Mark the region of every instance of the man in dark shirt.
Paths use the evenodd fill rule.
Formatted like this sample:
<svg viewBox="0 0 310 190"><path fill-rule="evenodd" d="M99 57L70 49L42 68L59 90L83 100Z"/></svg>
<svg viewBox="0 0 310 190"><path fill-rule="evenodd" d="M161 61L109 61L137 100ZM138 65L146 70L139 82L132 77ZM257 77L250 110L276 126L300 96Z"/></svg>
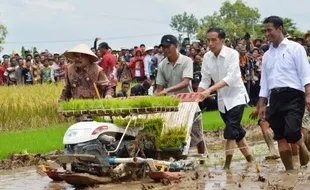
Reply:
<svg viewBox="0 0 310 190"><path fill-rule="evenodd" d="M33 75L31 65L31 59L27 59L26 62L25 66L26 65L25 69L24 67L22 71L23 80L23 84L30 85L28 84L33 84Z"/></svg>
<svg viewBox="0 0 310 190"><path fill-rule="evenodd" d="M128 97L128 94L127 93L130 87L130 83L126 81L125 81L123 82L122 83L122 89L117 93L117 97Z"/></svg>
<svg viewBox="0 0 310 190"><path fill-rule="evenodd" d="M193 78L199 78L197 79L201 80L201 71L202 59L200 55L199 54L195 55L195 56L193 64L193 76L194 74Z"/></svg>
<svg viewBox="0 0 310 190"><path fill-rule="evenodd" d="M148 94L148 89L151 87L152 83L150 80L145 80L140 84L138 84L131 88L131 91L130 96L147 96Z"/></svg>

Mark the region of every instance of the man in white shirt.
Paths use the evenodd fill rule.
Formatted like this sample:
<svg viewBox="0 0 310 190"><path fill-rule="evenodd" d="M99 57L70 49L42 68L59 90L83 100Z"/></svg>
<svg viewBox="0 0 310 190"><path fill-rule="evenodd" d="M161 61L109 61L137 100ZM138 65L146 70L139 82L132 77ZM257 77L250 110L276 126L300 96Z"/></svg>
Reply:
<svg viewBox="0 0 310 190"><path fill-rule="evenodd" d="M199 93L198 100L202 101L206 98L213 92L217 91L218 95L218 108L225 125L224 134L224 138L227 139L226 146L226 159L224 169L229 169L233 154L235 145L235 141L248 162L253 161L253 158L249 151L245 138L246 131L243 128L240 123L243 115L245 105L248 103L249 99L244 85L241 78L241 74L239 66L239 55L237 51L225 46L225 32L219 28L210 28L207 33L210 51L204 55L201 72L202 76L201 84L200 82L198 92ZM214 85L210 87L211 81L211 77L215 83Z"/></svg>
<svg viewBox="0 0 310 190"><path fill-rule="evenodd" d="M299 156L301 166L306 166L309 160L308 152L304 142L304 139L301 133L302 121L306 105L308 110L310 110L310 66L308 62L306 53L303 46L293 41L289 41L283 34L283 23L282 19L276 16L271 16L264 20L264 29L265 35L271 43L269 50L264 55L262 63L261 82L261 87L258 105L258 109L261 119L265 120L265 104L269 96L271 98L269 103L270 107L269 120L270 126L274 132L274 139L278 141L279 153L286 170L290 170L294 169L293 164L291 147L288 143L299 145Z"/></svg>

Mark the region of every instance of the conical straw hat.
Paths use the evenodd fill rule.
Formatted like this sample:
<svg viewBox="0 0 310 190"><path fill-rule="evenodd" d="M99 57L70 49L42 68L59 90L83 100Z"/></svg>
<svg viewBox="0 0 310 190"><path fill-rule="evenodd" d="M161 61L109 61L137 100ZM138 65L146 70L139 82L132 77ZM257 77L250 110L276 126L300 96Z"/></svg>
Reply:
<svg viewBox="0 0 310 190"><path fill-rule="evenodd" d="M98 58L91 50L86 44L82 43L83 44L80 44L65 52L64 54L67 58L74 59L74 53L79 53L89 55L91 57L91 61L94 62L98 61L99 60Z"/></svg>

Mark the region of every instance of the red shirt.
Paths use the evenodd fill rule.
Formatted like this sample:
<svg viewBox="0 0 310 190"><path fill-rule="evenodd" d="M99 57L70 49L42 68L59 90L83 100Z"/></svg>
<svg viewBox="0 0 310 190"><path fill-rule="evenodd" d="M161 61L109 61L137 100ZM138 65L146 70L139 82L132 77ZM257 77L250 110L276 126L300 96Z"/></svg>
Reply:
<svg viewBox="0 0 310 190"><path fill-rule="evenodd" d="M8 66L9 65L3 65L1 66L0 64L0 86L3 86L5 84L6 80L4 76L4 72L5 72Z"/></svg>
<svg viewBox="0 0 310 190"><path fill-rule="evenodd" d="M113 76L113 71L116 66L116 58L110 53L112 52L107 52L103 57L101 61L100 65L103 69L104 73L105 73L112 84L114 86L118 85L117 84L117 77L115 76Z"/></svg>

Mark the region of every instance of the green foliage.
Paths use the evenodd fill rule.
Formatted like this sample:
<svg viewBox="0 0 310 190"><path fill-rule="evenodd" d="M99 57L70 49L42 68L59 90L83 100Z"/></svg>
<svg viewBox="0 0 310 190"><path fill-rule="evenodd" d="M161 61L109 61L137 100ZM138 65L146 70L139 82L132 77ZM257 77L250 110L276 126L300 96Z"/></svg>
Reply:
<svg viewBox="0 0 310 190"><path fill-rule="evenodd" d="M26 57L25 52L26 51L24 47L25 46L22 46L21 51L21 55L24 59Z"/></svg>
<svg viewBox="0 0 310 190"><path fill-rule="evenodd" d="M0 54L2 52L3 48L1 45L5 43L5 39L8 33L7 29L4 25L0 24Z"/></svg>
<svg viewBox="0 0 310 190"><path fill-rule="evenodd" d="M181 146L185 141L187 132L186 129L186 127L182 126L181 127L177 127L168 129L168 131L164 133L164 134L160 136L158 141L157 142L159 148L177 148Z"/></svg>
<svg viewBox="0 0 310 190"><path fill-rule="evenodd" d="M162 96L162 97L155 96L151 96L149 97L143 97L128 99L121 100L117 99L78 99L67 101L62 102L61 105L61 109L65 111L72 110L84 110L99 109L103 109L102 104L104 107L104 109L130 108L141 108L162 106L166 107L171 106L178 106L180 100L172 97L166 96L167 97Z"/></svg>
<svg viewBox="0 0 310 190"><path fill-rule="evenodd" d="M192 14L187 14L187 12L182 13L184 14L179 14L172 17L171 20L170 27L180 33L184 33L187 34L188 39L189 38L193 35L197 33L199 27L199 23L197 18Z"/></svg>
<svg viewBox="0 0 310 190"><path fill-rule="evenodd" d="M133 127L140 127L144 126L144 127L143 131L148 132L156 136L157 137L159 137L161 134L164 123L164 119L162 118L148 118L150 119L142 118L138 118L135 123L133 120L130 125L131 129ZM112 119L115 125L122 127L126 127L129 121L129 118L125 118L117 117Z"/></svg>
<svg viewBox="0 0 310 190"><path fill-rule="evenodd" d="M38 51L36 47L33 47L32 50L33 56L38 53Z"/></svg>
<svg viewBox="0 0 310 190"><path fill-rule="evenodd" d="M215 26L223 28L229 38L243 37L246 32L256 33L255 29L255 25L259 22L260 14L257 8L253 8L247 5L241 0L237 0L234 4L229 1L225 1L222 5L219 12L214 12L212 16L208 16L204 17L201 21L202 23L199 31L197 37L200 38L206 39L206 32L210 27Z"/></svg>
<svg viewBox="0 0 310 190"><path fill-rule="evenodd" d="M0 133L0 142L1 146L0 153L0 160L3 159L8 158L9 154L14 153L19 153L22 151L26 151L29 153L46 153L57 149L61 150L64 148L63 141L63 137L67 129L72 123L63 123L65 124L51 125L47 128L35 129L27 129L20 131L8 132L4 132ZM28 127L30 126L25 126Z"/></svg>

